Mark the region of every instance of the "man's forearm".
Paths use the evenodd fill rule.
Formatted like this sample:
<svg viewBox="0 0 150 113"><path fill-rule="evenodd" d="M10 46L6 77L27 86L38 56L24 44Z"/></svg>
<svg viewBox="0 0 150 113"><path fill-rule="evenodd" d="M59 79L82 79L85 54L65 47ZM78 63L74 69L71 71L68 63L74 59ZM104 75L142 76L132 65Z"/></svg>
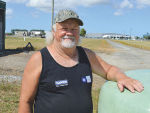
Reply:
<svg viewBox="0 0 150 113"><path fill-rule="evenodd" d="M33 113L33 105L26 102L23 102L19 104L19 106L18 113Z"/></svg>
<svg viewBox="0 0 150 113"><path fill-rule="evenodd" d="M122 72L124 71L121 71L118 67L114 66L111 66L107 73L107 80L114 81L118 81L116 80L120 77L126 77L126 75Z"/></svg>

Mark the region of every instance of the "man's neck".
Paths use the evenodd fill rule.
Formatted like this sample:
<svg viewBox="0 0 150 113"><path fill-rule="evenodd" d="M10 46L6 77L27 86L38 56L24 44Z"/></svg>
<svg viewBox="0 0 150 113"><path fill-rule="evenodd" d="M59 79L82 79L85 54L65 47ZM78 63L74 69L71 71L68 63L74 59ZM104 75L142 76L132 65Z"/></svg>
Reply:
<svg viewBox="0 0 150 113"><path fill-rule="evenodd" d="M71 48L59 47L58 45L54 44L51 45L52 51L53 49L56 53L57 54L65 58L69 57L70 58L74 57L75 55L76 57L77 52L76 47Z"/></svg>

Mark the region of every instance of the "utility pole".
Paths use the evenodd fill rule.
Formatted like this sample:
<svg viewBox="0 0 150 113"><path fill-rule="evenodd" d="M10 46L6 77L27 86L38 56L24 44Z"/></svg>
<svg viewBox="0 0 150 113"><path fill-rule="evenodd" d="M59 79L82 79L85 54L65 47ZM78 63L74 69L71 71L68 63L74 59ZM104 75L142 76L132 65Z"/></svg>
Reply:
<svg viewBox="0 0 150 113"><path fill-rule="evenodd" d="M52 30L53 22L54 10L54 0L52 0L52 13L51 26L51 32Z"/></svg>
<svg viewBox="0 0 150 113"><path fill-rule="evenodd" d="M124 32L124 40L125 38L125 30Z"/></svg>
<svg viewBox="0 0 150 113"><path fill-rule="evenodd" d="M130 39L131 37L131 32L132 28L130 28Z"/></svg>

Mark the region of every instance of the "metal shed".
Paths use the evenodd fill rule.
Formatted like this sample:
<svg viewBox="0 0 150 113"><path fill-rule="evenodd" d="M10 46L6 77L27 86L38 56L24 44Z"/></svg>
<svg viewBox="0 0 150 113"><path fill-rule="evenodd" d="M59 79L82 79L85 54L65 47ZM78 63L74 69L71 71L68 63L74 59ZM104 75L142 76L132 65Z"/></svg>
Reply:
<svg viewBox="0 0 150 113"><path fill-rule="evenodd" d="M6 6L6 2L4 2L0 0L0 51L3 50L5 50L5 14Z"/></svg>

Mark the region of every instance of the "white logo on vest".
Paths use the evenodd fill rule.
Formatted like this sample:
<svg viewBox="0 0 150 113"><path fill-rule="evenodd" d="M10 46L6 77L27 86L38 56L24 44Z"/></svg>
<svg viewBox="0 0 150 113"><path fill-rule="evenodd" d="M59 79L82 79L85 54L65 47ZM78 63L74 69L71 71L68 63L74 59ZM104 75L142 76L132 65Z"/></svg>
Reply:
<svg viewBox="0 0 150 113"><path fill-rule="evenodd" d="M91 83L91 77L89 76L85 76L87 77L83 77L81 78L83 83Z"/></svg>
<svg viewBox="0 0 150 113"><path fill-rule="evenodd" d="M68 85L68 80L58 80L60 81L55 81L56 88L57 87L64 86Z"/></svg>

